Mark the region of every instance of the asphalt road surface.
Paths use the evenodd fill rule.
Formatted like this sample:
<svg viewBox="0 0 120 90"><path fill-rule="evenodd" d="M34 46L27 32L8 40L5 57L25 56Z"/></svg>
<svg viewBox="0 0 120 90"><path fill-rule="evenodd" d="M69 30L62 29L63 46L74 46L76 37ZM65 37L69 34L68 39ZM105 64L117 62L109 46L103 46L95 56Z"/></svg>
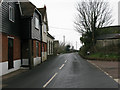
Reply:
<svg viewBox="0 0 120 90"><path fill-rule="evenodd" d="M3 88L118 88L118 83L117 83L111 78L105 74L100 70L85 60L80 57L77 53L71 53L67 54L64 54L53 57L43 63L42 63L38 66L37 66L31 70L29 70L25 72L8 79L3 81L3 85L5 85L7 86Z"/></svg>

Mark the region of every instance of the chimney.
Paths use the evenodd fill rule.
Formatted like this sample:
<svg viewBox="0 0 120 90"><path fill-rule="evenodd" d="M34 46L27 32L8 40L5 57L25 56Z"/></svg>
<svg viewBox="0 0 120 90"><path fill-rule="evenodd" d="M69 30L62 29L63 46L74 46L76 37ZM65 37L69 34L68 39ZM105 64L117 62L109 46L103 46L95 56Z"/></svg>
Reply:
<svg viewBox="0 0 120 90"><path fill-rule="evenodd" d="M46 12L46 5L44 5L44 8Z"/></svg>

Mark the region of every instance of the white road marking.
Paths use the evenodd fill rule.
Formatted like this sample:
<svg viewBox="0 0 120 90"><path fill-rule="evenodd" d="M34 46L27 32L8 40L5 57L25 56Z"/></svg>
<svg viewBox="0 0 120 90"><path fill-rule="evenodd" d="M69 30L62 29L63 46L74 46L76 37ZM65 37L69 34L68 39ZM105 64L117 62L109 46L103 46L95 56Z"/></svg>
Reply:
<svg viewBox="0 0 120 90"><path fill-rule="evenodd" d="M44 88L53 80L58 73L53 74L55 75L42 87Z"/></svg>
<svg viewBox="0 0 120 90"><path fill-rule="evenodd" d="M113 79L112 75L111 77L110 75L109 77Z"/></svg>
<svg viewBox="0 0 120 90"><path fill-rule="evenodd" d="M109 76L110 75L106 72L104 72L105 74Z"/></svg>
<svg viewBox="0 0 120 90"><path fill-rule="evenodd" d="M65 64L67 61L68 60L65 60Z"/></svg>
<svg viewBox="0 0 120 90"><path fill-rule="evenodd" d="M64 66L66 64L63 64L59 69L61 70Z"/></svg>
<svg viewBox="0 0 120 90"><path fill-rule="evenodd" d="M116 82L120 84L120 80L118 79L114 79Z"/></svg>

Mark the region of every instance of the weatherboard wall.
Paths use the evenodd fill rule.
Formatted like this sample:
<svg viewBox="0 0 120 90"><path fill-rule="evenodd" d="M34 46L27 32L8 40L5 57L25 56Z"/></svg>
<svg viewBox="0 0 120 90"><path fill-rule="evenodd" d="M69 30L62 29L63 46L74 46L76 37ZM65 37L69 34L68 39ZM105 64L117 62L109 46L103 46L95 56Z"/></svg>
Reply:
<svg viewBox="0 0 120 90"><path fill-rule="evenodd" d="M33 22L31 22L32 24L31 29L32 27L31 34L32 39L41 40L41 26L40 21L41 23L41 18L40 14L35 11L33 17L31 21ZM35 18L38 18L39 22L39 26L40 28L39 29L35 28Z"/></svg>
<svg viewBox="0 0 120 90"><path fill-rule="evenodd" d="M11 35L20 36L20 12L18 4L14 2L3 2L2 5L2 32L6 33ZM9 5L13 7L14 8L15 16L15 21L13 22L9 20Z"/></svg>

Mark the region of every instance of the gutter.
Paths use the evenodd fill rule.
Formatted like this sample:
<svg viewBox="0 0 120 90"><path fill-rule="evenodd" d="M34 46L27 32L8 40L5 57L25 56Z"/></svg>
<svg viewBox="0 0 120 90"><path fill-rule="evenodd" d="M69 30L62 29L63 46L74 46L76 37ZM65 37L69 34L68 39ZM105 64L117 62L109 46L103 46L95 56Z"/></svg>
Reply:
<svg viewBox="0 0 120 90"><path fill-rule="evenodd" d="M23 15L20 3L20 1L18 0L19 7L21 15L22 16Z"/></svg>

